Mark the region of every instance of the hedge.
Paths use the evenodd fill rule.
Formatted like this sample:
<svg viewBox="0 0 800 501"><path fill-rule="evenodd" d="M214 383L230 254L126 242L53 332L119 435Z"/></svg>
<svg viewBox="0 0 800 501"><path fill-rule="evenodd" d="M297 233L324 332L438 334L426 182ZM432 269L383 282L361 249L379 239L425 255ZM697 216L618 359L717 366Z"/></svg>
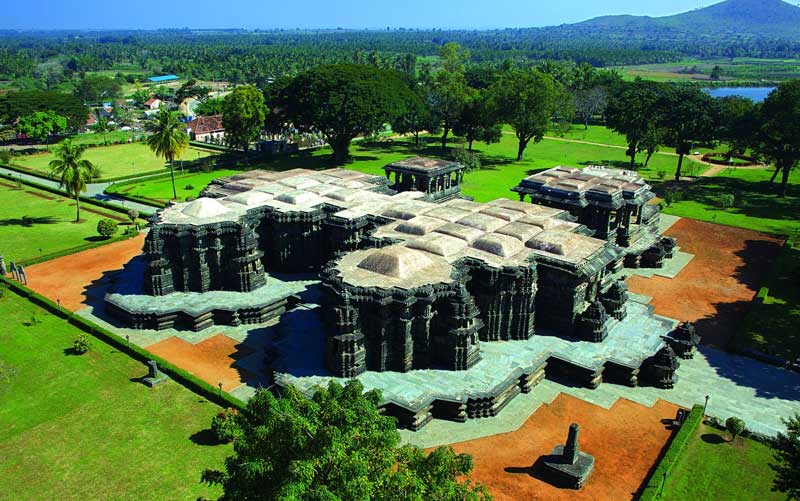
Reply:
<svg viewBox="0 0 800 501"><path fill-rule="evenodd" d="M61 196L67 197L69 196L57 189L52 187L27 180L18 178L4 173L0 173L0 178L15 182L20 182L25 185ZM115 212L126 215L130 208L123 207L90 197L80 196L81 202L100 207ZM153 213L140 212L140 217L145 219L151 216Z"/></svg>
<svg viewBox="0 0 800 501"><path fill-rule="evenodd" d="M130 239L140 234L135 231L125 231L120 235L109 239L96 241L65 249L33 258L18 261L19 265L30 266L47 261L58 258L110 244Z"/></svg>
<svg viewBox="0 0 800 501"><path fill-rule="evenodd" d="M0 282L5 283L9 289L56 316L62 318L67 322L136 360L145 363L150 360L156 360L160 370L169 376L175 381L193 392L223 407L232 407L242 410L245 406L244 402L224 392L184 370L134 344L129 344L125 339L90 321L58 305L49 299L16 282L0 276Z"/></svg>
<svg viewBox="0 0 800 501"><path fill-rule="evenodd" d="M660 459L644 487L641 496L639 497L640 501L656 500L660 499L660 495L665 479L680 458L682 453L689 441L693 439L697 429L704 417L703 412L703 406L699 405L695 405L678 431L673 438L669 446Z"/></svg>

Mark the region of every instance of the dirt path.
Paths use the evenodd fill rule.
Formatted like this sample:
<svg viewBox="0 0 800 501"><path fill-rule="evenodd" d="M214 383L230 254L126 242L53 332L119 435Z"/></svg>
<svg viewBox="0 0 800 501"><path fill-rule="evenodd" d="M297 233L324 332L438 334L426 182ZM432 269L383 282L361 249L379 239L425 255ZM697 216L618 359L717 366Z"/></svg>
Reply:
<svg viewBox="0 0 800 501"><path fill-rule="evenodd" d="M456 444L452 447L459 453L468 453L473 456L475 468L471 478L487 485L496 500L618 500L633 499L672 433L661 420L674 419L678 407L659 400L651 409L621 398L609 410L561 393L550 405L544 405L533 414L518 431ZM531 467L540 456L550 454L554 446L565 443L568 426L574 422L580 425L579 448L595 457L595 470L585 486L579 491L556 488L540 479Z"/></svg>
<svg viewBox="0 0 800 501"><path fill-rule="evenodd" d="M751 304L752 299L763 281L772 261L779 251L783 241L772 236L752 231L683 218L671 227L665 234L676 238L681 250L695 256L683 270L673 279L656 276L649 278L634 275L627 281L631 291L653 297L652 303L657 314L684 321L695 322L698 332L703 337L703 343L723 348L727 345Z"/></svg>

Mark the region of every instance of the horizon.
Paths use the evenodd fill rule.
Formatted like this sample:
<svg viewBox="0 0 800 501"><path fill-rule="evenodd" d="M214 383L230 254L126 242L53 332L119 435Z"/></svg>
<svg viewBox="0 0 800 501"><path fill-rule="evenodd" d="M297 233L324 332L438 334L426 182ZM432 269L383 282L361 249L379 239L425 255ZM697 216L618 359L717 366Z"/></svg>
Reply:
<svg viewBox="0 0 800 501"><path fill-rule="evenodd" d="M164 3L145 0L135 5L109 4L100 0L64 1L41 0L37 2L19 3L7 7L0 30L24 32L39 31L91 31L216 30L372 30L401 29L486 30L512 28L536 28L575 23L602 16L615 15L629 15L663 17L710 6L723 0L655 0L645 5L636 0L616 0L609 5L586 0L566 0L555 5L532 5L526 0L497 0L490 9L476 0L446 0L435 5L418 0L411 0L401 5L374 4L363 6L351 0L310 0L299 17L294 5L271 5L253 0L238 0L233 7L218 11L218 4L206 1L194 2L191 12L176 4L167 16L145 14L163 12ZM482 19L480 23L472 22L476 18Z"/></svg>

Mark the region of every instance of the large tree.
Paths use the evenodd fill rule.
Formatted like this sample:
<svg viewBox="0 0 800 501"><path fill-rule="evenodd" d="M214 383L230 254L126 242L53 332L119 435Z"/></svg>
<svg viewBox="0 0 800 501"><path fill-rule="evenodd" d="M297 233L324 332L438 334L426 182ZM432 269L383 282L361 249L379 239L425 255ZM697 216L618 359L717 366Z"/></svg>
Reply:
<svg viewBox="0 0 800 501"><path fill-rule="evenodd" d="M570 98L564 87L555 81L552 76L535 70L527 71L510 71L503 75L490 89L495 108L499 111L499 118L513 127L518 141L517 161L521 161L527 146L532 139L536 143L541 141L554 117L569 115Z"/></svg>
<svg viewBox="0 0 800 501"><path fill-rule="evenodd" d="M333 381L309 399L292 387L287 388L280 399L265 390L259 391L248 403L246 409L235 416L240 432L234 443L234 455L226 458L224 471L206 470L202 476L203 481L223 486L222 500L255 499L295 499L337 501L398 500L476 500L489 498L484 487L472 484L465 476L472 470L472 459L466 455L457 455L449 448L441 448L428 455L412 446L399 447L400 436L395 427L394 419L379 414L377 407L381 399L378 391L363 392L363 386L355 379L343 386Z"/></svg>
<svg viewBox="0 0 800 501"><path fill-rule="evenodd" d="M495 107L495 103L487 90L478 91L471 91L471 95L460 115L453 126L453 133L458 136L464 137L468 144L468 151L472 151L474 141L478 140L490 144L499 142L502 136L502 130L499 121L499 112Z"/></svg>
<svg viewBox="0 0 800 501"><path fill-rule="evenodd" d="M416 148L420 146L420 134L425 131L429 133L434 133L439 129L438 121L431 110L426 96L419 92L414 92L412 97L407 101L403 113L394 119L392 126L394 132L400 134L413 134Z"/></svg>
<svg viewBox="0 0 800 501"><path fill-rule="evenodd" d="M98 104L105 100L109 100L120 95L121 91L121 86L119 82L112 78L100 75L88 75L80 81L76 87L74 94L88 104Z"/></svg>
<svg viewBox="0 0 800 501"><path fill-rule="evenodd" d="M411 91L394 71L378 69L370 66L344 64L320 66L300 74L284 87L278 95L272 97L271 105L282 109L286 120L299 129L311 132L320 131L332 149L334 161L341 165L349 160L349 149L351 141L359 135L368 135L380 130L406 112L406 103L413 98Z"/></svg>
<svg viewBox="0 0 800 501"><path fill-rule="evenodd" d="M787 428L786 433L779 433L777 437L774 457L776 463L769 465L777 473L772 490L784 493L789 500L800 500L800 415L795 415L784 422Z"/></svg>
<svg viewBox="0 0 800 501"><path fill-rule="evenodd" d="M729 155L744 154L748 147L754 144L757 139L759 123L759 106L747 98L736 96L720 98L720 118L717 138L729 146Z"/></svg>
<svg viewBox="0 0 800 501"><path fill-rule="evenodd" d="M241 149L247 154L250 143L258 139L265 123L267 111L263 95L255 86L246 85L238 87L224 98L222 105L223 124L225 129L225 139L232 147Z"/></svg>
<svg viewBox="0 0 800 501"><path fill-rule="evenodd" d="M800 78L782 84L766 98L762 105L761 116L761 129L754 149L757 154L764 159L775 164L776 168L775 174L782 173L780 197L786 197L790 172L800 161Z"/></svg>
<svg viewBox="0 0 800 501"><path fill-rule="evenodd" d="M15 92L0 96L0 122L11 123L23 116L38 112L52 111L67 118L67 128L72 129L77 129L85 125L90 110L82 104L81 99L75 96L58 92L25 91L23 92Z"/></svg>
<svg viewBox="0 0 800 501"><path fill-rule="evenodd" d="M179 158L188 146L189 142L189 137L185 130L185 125L179 120L177 115L168 111L162 107L156 117L156 120L152 127L152 133L147 139L147 144L154 153L168 161L170 170L173 193L173 199L177 200L177 195L175 183L173 162L177 158Z"/></svg>
<svg viewBox="0 0 800 501"><path fill-rule="evenodd" d="M471 97L471 90L467 84L465 73L465 65L469 58L469 53L457 44L452 42L440 47L439 54L441 65L433 76L430 85L431 107L441 126L442 132L441 144L442 148L446 148L448 136Z"/></svg>
<svg viewBox="0 0 800 501"><path fill-rule="evenodd" d="M618 84L615 92L610 95L607 105L606 118L609 128L620 134L625 135L628 146L627 154L630 158L630 168L635 169L636 154L647 148L647 144L652 144L657 136L657 103L664 88L663 84L636 79L633 83Z"/></svg>
<svg viewBox="0 0 800 501"><path fill-rule="evenodd" d="M37 140L43 143L48 147L49 136L65 131L67 127L67 118L49 110L45 112L36 112L20 117L16 127L16 129L19 133L24 134Z"/></svg>
<svg viewBox="0 0 800 501"><path fill-rule="evenodd" d="M693 145L697 143L708 143L715 139L718 133L719 115L720 106L718 101L698 87L686 85L672 85L665 88L660 97L657 104L657 118L658 126L663 133L667 143L673 145L678 156L678 161L675 174L675 179L680 181L684 156L690 153Z"/></svg>
<svg viewBox="0 0 800 501"><path fill-rule="evenodd" d="M576 116L584 123L585 129L588 129L589 123L594 116L605 112L608 104L608 90L604 87L600 86L596 86L591 88L576 91L574 95L574 100Z"/></svg>
<svg viewBox="0 0 800 501"><path fill-rule="evenodd" d="M100 175L98 168L87 159L81 158L86 148L85 145L73 144L70 139L66 139L55 148L55 159L49 163L51 177L58 179L59 186L76 199L76 222L80 222L80 194L86 191L87 184Z"/></svg>

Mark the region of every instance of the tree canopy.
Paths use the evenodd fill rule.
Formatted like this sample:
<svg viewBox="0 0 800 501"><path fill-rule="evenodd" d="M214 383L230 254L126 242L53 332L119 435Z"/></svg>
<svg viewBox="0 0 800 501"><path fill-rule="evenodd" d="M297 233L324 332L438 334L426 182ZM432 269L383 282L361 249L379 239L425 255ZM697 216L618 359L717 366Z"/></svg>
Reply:
<svg viewBox="0 0 800 501"><path fill-rule="evenodd" d="M273 96L272 107L281 108L286 119L294 126L305 131L320 131L332 149L335 162L339 164L346 162L349 157L349 147L352 140L359 135L368 135L381 130L386 123L391 123L406 112L406 103L414 99L413 94L396 72L378 69L370 66L345 64L318 67L300 74Z"/></svg>
<svg viewBox="0 0 800 501"><path fill-rule="evenodd" d="M800 500L800 415L795 415L784 422L787 428L786 433L779 433L777 437L774 457L776 462L769 466L777 473L772 490L784 493L789 500Z"/></svg>
<svg viewBox="0 0 800 501"><path fill-rule="evenodd" d="M401 500L468 500L489 499L483 486L473 484L464 476L472 470L471 458L466 455L456 455L450 448L441 448L429 455L411 446L399 447L400 438L392 418L380 415L377 408L381 397L378 391L365 392L358 380L351 380L345 386L332 382L309 399L292 387L287 388L280 399L265 390L259 391L248 403L246 409L235 416L241 431L234 443L234 455L226 459L224 471L206 470L201 477L205 482L222 485L224 492L222 500L255 499L293 499L334 501Z"/></svg>
<svg viewBox="0 0 800 501"><path fill-rule="evenodd" d="M60 187L64 188L76 201L76 222L80 222L80 194L86 191L87 185L95 178L99 176L99 169L87 159L81 158L87 146L74 144L70 139L65 139L55 150L55 159L49 163L50 171L50 176L57 179Z"/></svg>
<svg viewBox="0 0 800 501"><path fill-rule="evenodd" d="M800 161L800 78L782 84L766 98L762 105L761 118L761 128L754 150L759 156L776 165L776 173L782 173L781 192L782 197L786 196L790 172Z"/></svg>
<svg viewBox="0 0 800 501"><path fill-rule="evenodd" d="M252 84L238 87L224 98L222 105L223 123L225 130L225 139L232 147L241 149L246 153L251 142L256 141L264 127L267 111L263 94Z"/></svg>
<svg viewBox="0 0 800 501"><path fill-rule="evenodd" d="M37 111L19 118L16 128L19 133L24 134L41 142L47 144L48 140L51 135L65 131L67 127L67 119L51 110L44 112Z"/></svg>
<svg viewBox="0 0 800 501"><path fill-rule="evenodd" d="M173 198L177 200L177 195L174 176L174 168L173 163L175 159L180 157L183 152L188 147L189 139L184 127L175 114L171 113L162 107L156 117L156 121L152 127L152 133L147 139L147 144L154 153L169 162L169 166L173 191Z"/></svg>
<svg viewBox="0 0 800 501"><path fill-rule="evenodd" d="M77 129L83 126L86 122L89 110L82 102L80 98L67 94L56 92L26 91L24 92L15 92L0 96L0 122L10 123L22 116L29 115L35 112L43 112L52 111L59 115L67 118L67 127L71 129Z"/></svg>
<svg viewBox="0 0 800 501"><path fill-rule="evenodd" d="M658 136L658 110L657 105L664 88L663 84L636 79L634 82L621 84L608 100L606 113L607 123L610 128L620 134L625 135L628 146L627 154L630 158L630 166L632 170L635 166L636 154L646 148L646 144L659 141L652 141Z"/></svg>

